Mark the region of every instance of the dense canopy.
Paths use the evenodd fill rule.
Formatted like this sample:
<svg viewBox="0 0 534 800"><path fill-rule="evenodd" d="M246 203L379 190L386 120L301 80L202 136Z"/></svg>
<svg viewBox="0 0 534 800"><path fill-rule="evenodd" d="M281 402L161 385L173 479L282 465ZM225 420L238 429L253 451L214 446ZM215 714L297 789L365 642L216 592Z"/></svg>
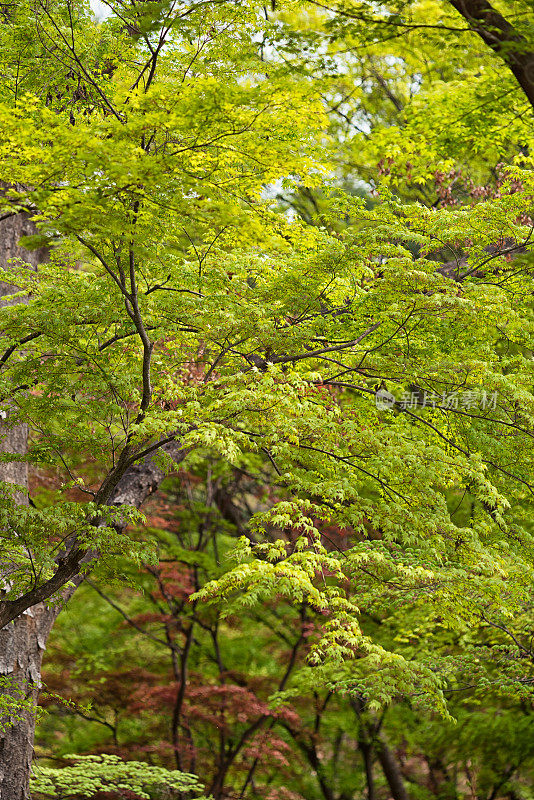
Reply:
<svg viewBox="0 0 534 800"><path fill-rule="evenodd" d="M267 6L243 0L106 0L97 11L79 0L21 0L3 6L0 30L0 261L0 397L3 438L0 471L2 593L0 599L0 800L25 800L32 797L186 798L296 800L424 800L430 797L531 800L532 784L534 404L533 205L534 18L527 0L396 0L329 3L275 0Z"/></svg>

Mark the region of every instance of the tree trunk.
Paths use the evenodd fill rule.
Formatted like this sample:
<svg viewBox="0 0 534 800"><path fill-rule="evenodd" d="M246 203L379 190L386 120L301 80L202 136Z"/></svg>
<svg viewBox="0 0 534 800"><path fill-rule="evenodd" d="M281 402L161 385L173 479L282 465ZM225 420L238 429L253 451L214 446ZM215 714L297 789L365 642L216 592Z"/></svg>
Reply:
<svg viewBox="0 0 534 800"><path fill-rule="evenodd" d="M0 673L13 679L11 688L2 687L2 691L13 694L17 690L21 692L26 700L36 704L40 686L42 654L56 614L55 610L47 609L42 603L26 612L0 631ZM0 800L26 800L29 796L29 782L33 752L35 717L31 709L27 708L3 722L8 723L0 736Z"/></svg>
<svg viewBox="0 0 534 800"><path fill-rule="evenodd" d="M376 800L375 788L373 768L373 744L363 736L358 740L358 747L362 754L364 764L367 788L367 800Z"/></svg>
<svg viewBox="0 0 534 800"><path fill-rule="evenodd" d="M398 763L393 753L380 736L377 740L376 750L378 758L387 781L393 800L409 800L409 798Z"/></svg>
<svg viewBox="0 0 534 800"><path fill-rule="evenodd" d="M42 655L56 612L40 604L30 609L0 630L0 674L9 678L9 685L1 687L1 691L12 696L20 693L33 705L37 700L40 683ZM3 729L0 733L0 800L26 800L29 796L29 780L33 751L34 729L34 716L30 707L21 712L1 721ZM35 234L35 228L30 218L23 213L0 221L0 269L6 267L10 258L21 258L35 268L47 258L47 251L43 249L29 252L17 246L22 236ZM27 451L28 430L26 425L9 428L9 416L0 427L0 452L24 455ZM16 499L21 504L28 504L28 464L14 461L9 463L0 463L0 480L25 487ZM9 297L17 288L0 281L0 305L5 306L21 300L10 301Z"/></svg>

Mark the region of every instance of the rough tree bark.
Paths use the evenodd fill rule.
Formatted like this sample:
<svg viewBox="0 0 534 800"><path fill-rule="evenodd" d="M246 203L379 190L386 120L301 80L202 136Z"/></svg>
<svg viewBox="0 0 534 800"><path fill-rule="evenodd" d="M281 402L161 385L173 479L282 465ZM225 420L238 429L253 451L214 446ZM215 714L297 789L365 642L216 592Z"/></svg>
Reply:
<svg viewBox="0 0 534 800"><path fill-rule="evenodd" d="M39 688L42 654L53 620L53 612L40 603L0 630L0 673L11 679L12 689L7 688L2 690L14 692L19 688L27 699L36 702ZM34 720L30 711L23 711L19 717L5 720L6 727L0 735L0 800L25 800L28 796L28 785L33 749ZM48 257L45 250L26 251L18 247L18 241L22 236L36 233L28 215L20 214L0 221L0 268L5 267L9 259L19 256L35 268ZM8 418L0 427L0 452L21 455L26 454L28 431L26 425L9 428L9 411L6 406ZM28 504L28 472L27 463L15 462L0 463L0 480L21 485L25 489L17 497L19 503ZM17 288L0 282L0 308L13 303L8 298Z"/></svg>

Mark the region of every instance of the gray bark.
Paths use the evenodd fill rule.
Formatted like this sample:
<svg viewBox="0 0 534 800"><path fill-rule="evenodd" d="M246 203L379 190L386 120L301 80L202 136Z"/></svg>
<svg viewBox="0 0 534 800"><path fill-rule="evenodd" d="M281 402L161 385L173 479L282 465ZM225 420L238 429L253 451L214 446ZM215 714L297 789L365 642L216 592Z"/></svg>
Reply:
<svg viewBox="0 0 534 800"><path fill-rule="evenodd" d="M36 703L40 684L42 653L53 622L54 614L41 603L27 611L8 625L0 630L0 674L8 677L12 688L2 689L10 693L21 692L26 699ZM34 739L34 716L27 708L18 715L3 721L6 727L0 734L0 800L26 800L29 796L29 781ZM17 246L19 238L36 233L33 223L27 215L21 214L0 221L0 269L6 267L10 258L21 258L35 268L48 257L45 250L27 251ZM8 417L0 428L0 452L22 455L26 454L28 433L26 425L9 427L9 411ZM13 461L9 463L0 463L0 480L21 485L25 489L16 498L19 503L28 504L28 468L26 463ZM0 306L10 305L9 295L17 289L0 281Z"/></svg>
<svg viewBox="0 0 534 800"><path fill-rule="evenodd" d="M42 657L46 642L57 613L57 609L50 609L40 602L0 630L0 675L10 678L10 685L0 689L13 696L19 693L34 706L37 701L40 685ZM29 796L29 782L33 752L35 719L30 707L7 719L1 720L3 729L0 733L0 800L26 800ZM25 493L19 493L19 503L28 504L28 470L26 462L0 463L0 480L15 483L25 488ZM19 426L11 428L1 426L0 431L0 451L24 454L27 448L27 426Z"/></svg>
<svg viewBox="0 0 534 800"><path fill-rule="evenodd" d="M42 657L46 642L56 615L56 610L46 608L44 604L39 604L26 612L0 631L0 673L11 678L11 687L1 689L14 694L18 689L25 698L35 704L39 694ZM35 719L31 709L26 708L9 719L3 721L7 724L0 737L0 800L26 800L29 796L29 782L33 754Z"/></svg>

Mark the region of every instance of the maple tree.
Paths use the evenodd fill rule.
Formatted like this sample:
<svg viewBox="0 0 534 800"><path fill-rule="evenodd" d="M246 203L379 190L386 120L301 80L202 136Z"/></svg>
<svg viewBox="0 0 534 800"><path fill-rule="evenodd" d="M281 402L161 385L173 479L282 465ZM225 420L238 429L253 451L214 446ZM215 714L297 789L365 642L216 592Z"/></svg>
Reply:
<svg viewBox="0 0 534 800"><path fill-rule="evenodd" d="M0 601L3 672L17 679L3 697L9 714L0 748L3 791L15 799L27 797L33 723L26 707L14 718L11 709L22 689L30 700L36 695L42 650L60 607L97 563L102 580L116 578L122 558L148 565L170 592L178 575L156 568L156 536L135 536L141 504L179 463L189 468L221 459L236 469L263 470L270 493L248 513L229 566L184 595L173 611L180 618L181 642L169 648L183 663L193 631L185 599L209 615L212 603L235 615L260 604L309 609L316 622L289 688L282 668L273 684L285 702L311 691L348 692L370 725L359 741L363 753L374 716L401 696L448 716L444 692L454 673L447 649L433 646L443 627L461 637L469 626L491 625L519 644L512 625L530 603L532 579L532 325L530 260L533 185L527 123L490 94L498 118L482 136L476 125L480 108L460 87L454 97L469 105L466 131L442 124L452 88L422 83L400 125L383 125L350 139L333 123L342 52L360 44L381 50L380 64L399 64L396 51L384 51L393 29L414 37L414 64L426 58L419 30L430 26L434 53L451 26L438 19L441 4L393 3L385 15L365 2L307 13L327 43L314 45L322 70L316 82L299 68L313 38L298 3L286 2L270 12L247 2L109 4L110 18L98 24L85 6L68 2L10 7L2 27L1 160L3 225L29 217L36 229L19 244L46 252L36 272L19 262L5 263L3 280L20 290L2 309L1 391L7 417L1 503L4 595ZM514 7L510 22L484 2L463 1L446 5L453 20L464 17L457 58L472 54L462 74L462 87L476 69L505 76L510 95L530 98L529 27ZM225 730L247 724L273 736L284 720L252 687L225 683L191 686L187 702L194 708L194 691ZM382 190L379 200L334 191L336 161L345 184L345 150L354 149L394 189L407 178L436 199L427 205ZM476 178L462 206L442 177L456 169L473 141L493 143L492 158L473 158L480 175L506 160L497 184L476 195ZM25 504L25 464L60 473L64 482L47 502ZM530 661L517 658L502 666L496 681L514 700L529 700ZM248 735L239 748L225 746L210 790L220 794L228 769L242 756ZM278 184L298 211L304 195L314 208L306 220L285 215L268 188ZM186 699L184 673L151 695ZM362 615L385 615L398 637L364 624ZM486 672L474 647L462 650L466 670ZM481 68L472 51L474 37L489 45ZM328 531L345 535L348 547L329 547ZM285 729L309 760L313 745ZM182 759L178 724L170 741L175 758ZM398 79L407 90L413 82L414 65ZM380 102L369 119L389 120ZM354 60L348 56L344 84L353 79ZM390 102L387 79L371 67ZM427 135L438 119L442 136ZM271 754L285 740L271 740Z"/></svg>
<svg viewBox="0 0 534 800"><path fill-rule="evenodd" d="M63 756L71 752L113 752L127 759L143 759L198 772L215 797L247 796L348 798L361 793L405 799L417 790L418 796L431 797L444 791L458 792L463 782L476 783L482 797L501 787L520 786L531 775L532 754L527 696L514 700L511 690L519 656L524 679L525 663L505 634L487 623L458 634L434 624L432 652L449 658L449 677L445 694L457 724L420 716L411 696L378 714L368 711L361 696L340 695L319 687L309 692L293 692L289 705L265 707L285 676L287 688L299 690L298 675L320 620L309 607L299 609L277 602L224 618L219 609L183 603L197 585L225 568L235 525L239 531L247 516L246 508L265 480L223 469L220 463L209 475L184 473L147 506L149 532L160 542L160 568L148 567L142 596L123 587L103 587L97 572L61 617L48 654L44 701L48 710L38 732L40 762L49 755ZM385 609L379 614L363 614L362 623L367 632L405 652L420 649L427 624L421 613L405 614L402 622ZM322 529L326 546L346 548L349 543L346 533ZM522 623L516 617L512 633L523 640ZM499 758L493 753L498 740Z"/></svg>

